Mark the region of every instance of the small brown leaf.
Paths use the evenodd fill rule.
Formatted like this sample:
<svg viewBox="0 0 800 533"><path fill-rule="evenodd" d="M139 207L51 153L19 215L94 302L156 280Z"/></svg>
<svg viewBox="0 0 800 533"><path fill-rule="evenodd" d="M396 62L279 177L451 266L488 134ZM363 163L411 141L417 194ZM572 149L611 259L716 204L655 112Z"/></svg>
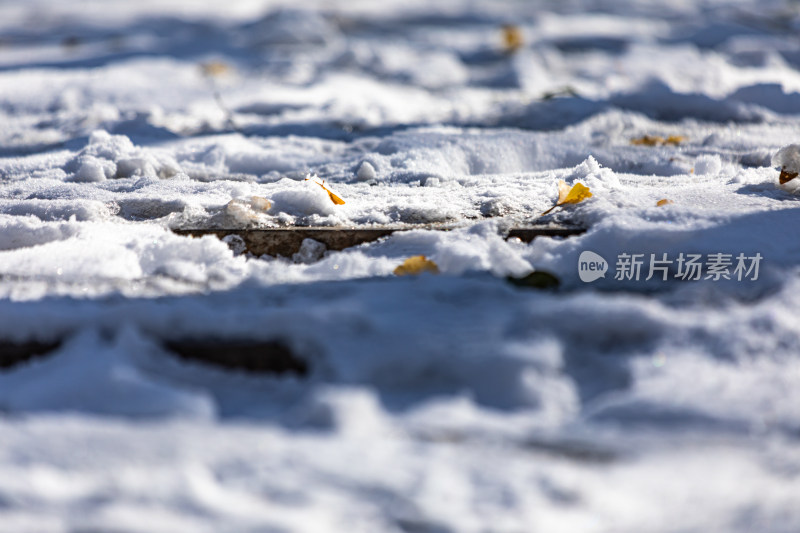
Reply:
<svg viewBox="0 0 800 533"><path fill-rule="evenodd" d="M407 259L399 266L394 269L393 273L398 276L411 275L417 275L426 272L437 274L440 272L435 262L428 259L423 255L417 255Z"/></svg>
<svg viewBox="0 0 800 533"><path fill-rule="evenodd" d="M787 171L785 165L781 170L779 177L779 181L781 185L785 184L794 179L798 176L798 172L793 172Z"/></svg>
<svg viewBox="0 0 800 533"><path fill-rule="evenodd" d="M660 207L662 206L669 205L674 203L672 200L664 198L665 199L658 200L656 204L656 206Z"/></svg>
<svg viewBox="0 0 800 533"><path fill-rule="evenodd" d="M518 26L510 24L504 24L502 28L503 47L506 52L511 53L515 52L523 46L524 41L521 29Z"/></svg>

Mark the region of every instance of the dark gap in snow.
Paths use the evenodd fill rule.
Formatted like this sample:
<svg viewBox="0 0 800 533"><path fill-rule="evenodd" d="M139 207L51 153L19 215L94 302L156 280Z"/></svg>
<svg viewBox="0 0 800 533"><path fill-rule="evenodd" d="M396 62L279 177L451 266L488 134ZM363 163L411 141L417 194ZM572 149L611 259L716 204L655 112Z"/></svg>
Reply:
<svg viewBox="0 0 800 533"><path fill-rule="evenodd" d="M630 44L629 40L622 38L615 37L593 36L579 36L554 39L548 43L555 47L562 52L569 53L584 53L592 51L603 51L613 55L620 55L627 51Z"/></svg>
<svg viewBox="0 0 800 533"><path fill-rule="evenodd" d="M11 368L17 365L28 361L32 359L46 356L60 347L62 341L48 342L31 341L23 342L16 342L0 340L0 368Z"/></svg>
<svg viewBox="0 0 800 533"><path fill-rule="evenodd" d="M411 225L404 227L354 228L324 227L302 227L247 229L172 229L176 234L201 238L205 235L214 235L221 239L234 235L242 239L246 251L255 255L291 256L299 251L305 239L311 239L325 245L328 250L340 250L374 241L400 231L419 230L430 230L449 231L451 227L440 225ZM538 236L559 237L563 238L582 234L586 232L586 228L572 225L543 225L539 226L517 227L507 230L506 238L517 238L524 242L530 242Z"/></svg>
<svg viewBox="0 0 800 533"><path fill-rule="evenodd" d="M452 530L444 526L423 520L403 518L396 518L395 523L400 529L402 531L406 533L450 533Z"/></svg>
<svg viewBox="0 0 800 533"><path fill-rule="evenodd" d="M347 229L310 227L310 228L295 227L291 228L255 229L179 229L173 230L176 234L197 237L205 235L215 235L222 240L231 235L239 236L243 241L246 251L257 256L264 255L280 255L289 257L300 251L304 239L312 239L322 243L330 250L340 250L367 242L371 242L393 233L394 229Z"/></svg>
<svg viewBox="0 0 800 533"><path fill-rule="evenodd" d="M290 374L305 376L309 373L308 363L303 359L295 355L283 341L277 340L266 341L244 340L209 339L184 339L164 341L165 348L182 359L201 362L230 369L239 369L254 373L273 374L277 375Z"/></svg>
<svg viewBox="0 0 800 533"><path fill-rule="evenodd" d="M604 464L613 462L619 459L619 452L597 444L580 440L539 437L532 437L519 442L522 448L536 453L588 463Z"/></svg>
<svg viewBox="0 0 800 533"><path fill-rule="evenodd" d="M518 238L522 241L527 243L531 242L537 237L541 236L565 238L582 234L586 232L587 228L581 226L571 225L561 225L559 226L537 227L522 227L510 229L505 238Z"/></svg>

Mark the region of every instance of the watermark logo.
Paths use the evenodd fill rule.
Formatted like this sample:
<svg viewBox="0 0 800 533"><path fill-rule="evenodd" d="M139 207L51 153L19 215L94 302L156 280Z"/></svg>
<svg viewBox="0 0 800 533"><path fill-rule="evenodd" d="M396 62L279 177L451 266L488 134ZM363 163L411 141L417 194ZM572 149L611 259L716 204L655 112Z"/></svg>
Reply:
<svg viewBox="0 0 800 533"><path fill-rule="evenodd" d="M608 268L608 263L603 257L596 253L588 250L581 253L578 262L578 271L581 281L588 283L596 280L602 277L604 278Z"/></svg>
<svg viewBox="0 0 800 533"><path fill-rule="evenodd" d="M724 280L751 281L758 280L760 267L763 257L759 252L749 256L741 252L737 255L722 252L704 254L682 253L671 256L667 253L656 254L632 253L624 253L617 254L613 280L620 281L648 281L654 278L663 281L674 279L689 281L707 280L716 281ZM581 280L588 283L604 277L609 268L608 262L600 255L591 251L583 251L579 256L578 272Z"/></svg>

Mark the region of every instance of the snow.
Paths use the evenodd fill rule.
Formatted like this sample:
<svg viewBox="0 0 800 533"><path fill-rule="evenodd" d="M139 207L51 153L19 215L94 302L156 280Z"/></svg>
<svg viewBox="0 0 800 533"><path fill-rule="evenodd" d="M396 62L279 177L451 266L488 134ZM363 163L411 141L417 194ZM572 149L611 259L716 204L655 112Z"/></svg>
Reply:
<svg viewBox="0 0 800 533"><path fill-rule="evenodd" d="M796 173L800 172L800 145L792 144L783 147L775 154L772 160L773 165L776 166L782 167L791 172Z"/></svg>
<svg viewBox="0 0 800 533"><path fill-rule="evenodd" d="M0 352L30 342L50 346L50 354L0 370L0 532L138 531L637 532L709 531L789 533L800 530L800 414L799 245L797 179L779 184L779 172L799 172L800 65L797 5L784 0L510 2L437 1L369 2L240 2L37 0L0 4ZM388 237L336 252L309 238L292 257L254 256L239 236L182 236L177 229L287 228L295 226L402 229ZM178 357L171 346L185 341L279 343L305 364L309 372L274 374L223 368ZM534 224L578 226L588 231L568 238L504 239L509 228ZM696 282L677 279L690 255L730 263L727 278L704 271ZM519 287L507 281L537 271L553 273L561 282L554 292ZM437 263L439 274L394 277L395 267L420 254ZM560 180L590 187L591 199L555 208ZM517 52L504 50L501 27L516 24L525 40ZM643 259L640 279L618 275L625 256ZM601 270L580 272L587 257ZM336 206L327 189L346 201Z"/></svg>

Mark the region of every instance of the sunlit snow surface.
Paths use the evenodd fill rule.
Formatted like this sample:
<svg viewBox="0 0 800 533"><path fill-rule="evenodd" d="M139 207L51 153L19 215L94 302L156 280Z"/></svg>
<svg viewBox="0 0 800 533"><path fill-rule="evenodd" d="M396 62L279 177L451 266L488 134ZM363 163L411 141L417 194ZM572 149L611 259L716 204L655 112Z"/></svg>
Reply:
<svg viewBox="0 0 800 533"><path fill-rule="evenodd" d="M792 187L780 187L773 157L782 146L800 142L800 11L795 1L769 1L325 2L89 1L21 0L0 5L0 341L62 343L52 356L0 371L0 533L91 532L800 532L800 205ZM455 227L450 233L417 229L318 259L238 256L220 239L179 237L169 228L426 225ZM308 377L257 376L183 361L165 351L171 339L281 340L309 363ZM618 255L682 254L762 255L758 280L644 281L614 279ZM591 228L583 236L522 243L499 236L504 228L537 223L573 224ZM594 197L537 218L556 201L558 179L587 184ZM557 293L522 289L505 281L536 269L551 271L563 281ZM420 253L436 261L442 274L399 279L391 273L405 258ZM578 278L578 257L589 249L609 261L607 276L587 285ZM525 45L512 54L502 51L502 25L518 25ZM643 136L686 137L679 145L634 145ZM337 207L307 174L314 173L347 202ZM252 209L252 196L270 199L270 209Z"/></svg>

